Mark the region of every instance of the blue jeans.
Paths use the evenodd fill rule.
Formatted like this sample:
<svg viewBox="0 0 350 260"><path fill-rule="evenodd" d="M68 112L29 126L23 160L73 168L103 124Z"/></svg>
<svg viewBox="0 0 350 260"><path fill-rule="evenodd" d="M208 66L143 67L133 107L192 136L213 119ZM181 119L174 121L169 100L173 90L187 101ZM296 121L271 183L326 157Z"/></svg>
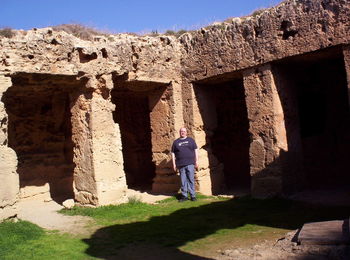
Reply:
<svg viewBox="0 0 350 260"><path fill-rule="evenodd" d="M195 198L195 192L194 173L194 165L192 164L190 165L184 166L179 168L180 175L181 179L181 191L182 195L184 198L188 198L188 193L190 194L191 198Z"/></svg>

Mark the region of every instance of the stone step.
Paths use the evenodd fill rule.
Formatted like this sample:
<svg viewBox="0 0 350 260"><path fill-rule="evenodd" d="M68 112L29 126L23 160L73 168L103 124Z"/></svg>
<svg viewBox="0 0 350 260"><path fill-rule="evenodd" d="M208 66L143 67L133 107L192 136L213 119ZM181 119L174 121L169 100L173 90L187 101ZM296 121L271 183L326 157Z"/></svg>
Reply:
<svg viewBox="0 0 350 260"><path fill-rule="evenodd" d="M320 222L316 222L308 223L304 224L298 236L298 242L302 245L308 244L309 245L333 245L346 244L350 244L350 236L349 229L350 231L349 222L349 218L344 220L337 220Z"/></svg>

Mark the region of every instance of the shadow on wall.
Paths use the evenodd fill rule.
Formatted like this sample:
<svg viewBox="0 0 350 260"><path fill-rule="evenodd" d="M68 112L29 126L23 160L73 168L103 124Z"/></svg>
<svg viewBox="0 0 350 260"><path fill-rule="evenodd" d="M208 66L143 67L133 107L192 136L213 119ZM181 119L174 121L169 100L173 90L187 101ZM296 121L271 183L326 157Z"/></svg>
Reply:
<svg viewBox="0 0 350 260"><path fill-rule="evenodd" d="M235 229L249 225L255 225L285 229L298 229L306 222L320 221L332 219L347 219L350 209L349 207L325 207L286 200L278 199L261 200L244 197L225 201L220 201L209 204L196 207L180 209L170 215L153 217L149 221L126 224L120 224L102 228L96 231L91 238L84 240L89 247L86 252L92 256L107 259L123 259L124 256L134 259L165 259L160 257L164 253L166 259L206 259L201 257L192 255L181 251L180 247L192 242L206 237L222 229ZM232 240L236 239L233 235Z"/></svg>

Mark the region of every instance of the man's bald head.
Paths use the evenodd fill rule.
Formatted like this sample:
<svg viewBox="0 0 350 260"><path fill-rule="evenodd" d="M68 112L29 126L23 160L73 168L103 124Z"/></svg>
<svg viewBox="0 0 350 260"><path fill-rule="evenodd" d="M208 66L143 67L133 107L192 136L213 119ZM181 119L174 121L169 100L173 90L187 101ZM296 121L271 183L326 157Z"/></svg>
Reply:
<svg viewBox="0 0 350 260"><path fill-rule="evenodd" d="M179 132L180 136L180 138L186 138L187 136L187 129L185 127L181 127L183 128L180 128Z"/></svg>

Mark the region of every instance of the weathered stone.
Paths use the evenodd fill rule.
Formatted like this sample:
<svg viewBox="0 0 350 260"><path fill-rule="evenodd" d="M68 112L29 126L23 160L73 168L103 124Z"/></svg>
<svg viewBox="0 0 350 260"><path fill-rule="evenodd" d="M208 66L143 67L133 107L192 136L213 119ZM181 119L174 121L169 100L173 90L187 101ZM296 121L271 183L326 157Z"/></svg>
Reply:
<svg viewBox="0 0 350 260"><path fill-rule="evenodd" d="M264 169L265 165L265 154L264 143L262 139L260 138L256 140L253 140L250 146L250 152L249 150L251 160L250 161L251 173L253 173L253 174L259 171L260 170Z"/></svg>
<svg viewBox="0 0 350 260"><path fill-rule="evenodd" d="M67 199L69 200L65 200L62 204L66 209L70 209L74 207L75 205L75 203L73 199Z"/></svg>
<svg viewBox="0 0 350 260"><path fill-rule="evenodd" d="M17 167L17 158L15 152L11 149L5 146L0 145L0 181L1 185L0 194L0 209L8 207L12 207L16 202L18 198L19 190L19 180L17 172L16 173Z"/></svg>

